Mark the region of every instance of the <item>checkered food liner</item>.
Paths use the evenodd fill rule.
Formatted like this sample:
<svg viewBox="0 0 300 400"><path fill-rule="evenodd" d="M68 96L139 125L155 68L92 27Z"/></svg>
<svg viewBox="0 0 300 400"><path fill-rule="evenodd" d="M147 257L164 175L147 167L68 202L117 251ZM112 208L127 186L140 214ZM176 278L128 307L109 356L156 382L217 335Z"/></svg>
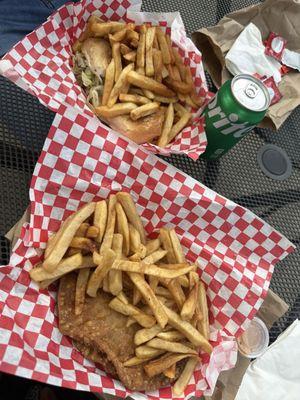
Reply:
<svg viewBox="0 0 300 400"><path fill-rule="evenodd" d="M23 227L21 238L15 248L9 265L0 268L0 370L14 374L69 388L112 394L121 397L155 400L173 398L170 386L151 393L134 393L128 390L117 380L111 378L96 365L88 361L72 346L72 341L59 333L56 308L56 290L39 290L36 284L30 280L28 270L39 261L50 233L58 229L62 220L86 203L108 197L111 192L129 191L133 197L146 230L149 236L163 226L175 229L180 238L187 259L198 264L201 277L207 287L211 329L210 339L213 346L212 356L202 355L202 361L183 394L185 398L212 394L219 373L234 366L236 358L236 345L233 337L241 334L260 306L267 292L275 264L293 250L293 245L283 236L251 212L225 198L133 143L114 133L99 126L97 118L88 118L76 110L63 107L56 116L34 171L30 189L31 211L30 223Z"/></svg>
<svg viewBox="0 0 300 400"><path fill-rule="evenodd" d="M86 104L86 98L72 71L72 50L71 46L84 29L89 17L93 12L105 20L132 21L139 25L145 22L160 26L164 30L171 34L173 45L177 47L186 65L190 66L197 93L207 101L210 97L207 88L201 54L191 40L187 37L183 23L179 13L140 13L141 2L137 0L83 0L78 3L68 3L62 7L48 18L46 22L29 34L9 51L0 62L0 73L37 97L42 104L56 112L61 105L69 105L88 115L93 114ZM203 117L199 117L203 107L194 115L191 125L178 134L174 142L163 149L152 144L141 145L153 153L166 155L173 154L186 154L195 160L205 151L207 143L204 127ZM99 121L99 126L104 125Z"/></svg>

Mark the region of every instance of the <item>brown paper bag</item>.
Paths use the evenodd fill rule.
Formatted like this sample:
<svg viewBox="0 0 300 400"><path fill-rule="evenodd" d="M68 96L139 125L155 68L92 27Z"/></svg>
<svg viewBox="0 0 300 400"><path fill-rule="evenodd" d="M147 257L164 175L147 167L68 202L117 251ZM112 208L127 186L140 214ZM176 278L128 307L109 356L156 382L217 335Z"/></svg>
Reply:
<svg viewBox="0 0 300 400"><path fill-rule="evenodd" d="M219 377L214 393L211 397L205 397L206 400L234 400L243 378L244 374L250 363L250 360L239 353L236 365L233 369L222 372ZM269 289L267 296L257 314L257 316L263 320L269 329L270 329L275 322L288 311L288 306L280 297L270 290Z"/></svg>
<svg viewBox="0 0 300 400"><path fill-rule="evenodd" d="M270 32L273 31L287 39L287 48L294 51L300 52L300 2L297 0L266 0L265 2L236 11L224 17L216 26L205 28L193 33L192 37L196 45L202 51L205 66L210 74L214 83L218 88L227 80L231 78L229 71L225 68L225 56L235 41L238 36L247 25L252 22L259 28L262 34L263 40L267 38ZM265 118L259 125L261 127L266 127L277 130L300 103L300 71L287 73L283 78L279 85L279 89L283 97L280 101L270 107Z"/></svg>

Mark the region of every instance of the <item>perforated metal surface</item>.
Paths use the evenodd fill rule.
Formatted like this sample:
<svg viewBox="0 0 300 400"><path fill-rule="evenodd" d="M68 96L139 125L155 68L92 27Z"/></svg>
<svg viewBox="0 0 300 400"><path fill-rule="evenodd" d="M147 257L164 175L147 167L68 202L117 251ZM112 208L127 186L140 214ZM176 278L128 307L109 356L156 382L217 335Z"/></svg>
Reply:
<svg viewBox="0 0 300 400"><path fill-rule="evenodd" d="M172 156L166 160L221 194L252 210L284 234L298 246L300 239L300 112L298 108L278 133L257 129L219 161L207 163L201 160L196 163L183 156ZM4 79L0 77L0 155L1 165L0 176L1 190L0 201L1 263L7 262L9 255L8 244L3 235L20 217L28 204L28 185L34 165L52 121L54 115L39 104L37 100ZM145 0L143 9L149 11L180 11L188 33L204 26L213 25L226 13L256 3L248 0L218 1L192 0L188 2L177 0ZM272 289L282 297L290 306L290 310L271 331L271 340L275 339L280 332L296 318L300 316L300 254L298 250L277 266L271 284ZM292 160L293 170L291 177L285 181L274 181L264 175L259 168L256 160L258 150L264 143L273 143L283 148Z"/></svg>

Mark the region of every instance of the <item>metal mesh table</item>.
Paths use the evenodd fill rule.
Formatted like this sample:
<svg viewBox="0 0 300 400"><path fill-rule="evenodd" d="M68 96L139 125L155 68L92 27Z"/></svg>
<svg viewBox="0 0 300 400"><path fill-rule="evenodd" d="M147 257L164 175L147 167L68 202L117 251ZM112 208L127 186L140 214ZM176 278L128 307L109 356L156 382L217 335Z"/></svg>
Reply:
<svg viewBox="0 0 300 400"><path fill-rule="evenodd" d="M300 239L300 111L298 108L277 134L267 130L257 129L236 146L233 150L217 162L193 161L183 156L173 156L165 159L193 177L223 195L250 209L270 223L297 245ZM41 106L37 100L0 76L0 149L1 159L0 181L1 185L0 204L0 224L1 264L7 263L9 256L9 244L3 234L20 218L28 204L28 187L33 169L54 116L50 111ZM256 3L249 0L209 0L205 1L191 0L187 3L179 0L145 0L143 10L164 12L179 10L189 34L203 26L214 25L221 17L229 12ZM277 266L270 287L290 305L290 310L271 330L271 340L275 339L282 330L300 315L300 252L296 251ZM276 144L285 150L291 159L293 170L291 177L284 181L273 181L262 173L257 163L257 154L260 147L267 143Z"/></svg>

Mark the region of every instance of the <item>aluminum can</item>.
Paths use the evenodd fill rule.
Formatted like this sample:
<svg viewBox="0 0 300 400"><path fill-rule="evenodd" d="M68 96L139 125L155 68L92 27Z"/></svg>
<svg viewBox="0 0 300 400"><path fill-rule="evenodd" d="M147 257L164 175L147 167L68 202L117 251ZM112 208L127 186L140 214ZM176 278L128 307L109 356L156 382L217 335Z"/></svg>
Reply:
<svg viewBox="0 0 300 400"><path fill-rule="evenodd" d="M267 87L258 79L250 75L244 74L240 74L224 83L215 96L206 107L204 111L207 138L208 144L205 152L201 157L207 159L217 159L226 153L260 122L264 117L271 102L269 93Z"/></svg>

